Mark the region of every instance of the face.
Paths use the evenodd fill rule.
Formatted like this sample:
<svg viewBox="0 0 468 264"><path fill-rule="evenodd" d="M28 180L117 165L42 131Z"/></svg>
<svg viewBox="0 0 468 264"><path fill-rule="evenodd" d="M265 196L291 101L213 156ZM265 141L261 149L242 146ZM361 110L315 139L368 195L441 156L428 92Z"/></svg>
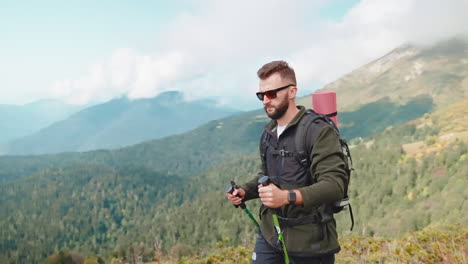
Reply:
<svg viewBox="0 0 468 264"><path fill-rule="evenodd" d="M266 96L264 96L263 101L264 109L267 115L272 119L276 120L282 117L286 112L289 106L289 89L292 88L288 88L280 90L276 94L276 98L270 99ZM274 90L278 88L289 84L282 80L279 74L275 73L270 76L264 80L260 80L259 91L261 92L265 92L270 90Z"/></svg>

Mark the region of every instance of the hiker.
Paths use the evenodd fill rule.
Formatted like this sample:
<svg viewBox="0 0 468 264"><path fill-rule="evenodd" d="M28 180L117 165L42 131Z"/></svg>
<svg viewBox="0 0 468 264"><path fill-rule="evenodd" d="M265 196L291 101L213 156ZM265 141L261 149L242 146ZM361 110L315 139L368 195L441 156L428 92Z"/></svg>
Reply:
<svg viewBox="0 0 468 264"><path fill-rule="evenodd" d="M251 199L260 198L262 205L260 209L260 231L252 257L252 263L261 264L290 263L294 264L309 263L334 263L335 254L341 250L337 240L336 223L333 217L333 204L345 196L349 179L346 169L345 156L342 151L338 134L330 124L319 118L314 118L317 114L308 111L302 106L296 106L295 99L297 91L297 84L294 70L284 61L273 61L258 69L259 85L258 99L262 101L265 112L271 120L266 126L260 140L261 169L255 178L226 195L232 204L238 205ZM306 149L302 151L298 150L296 134L299 129L305 129L303 141ZM266 175L268 180L259 185L259 179ZM279 227L274 222L275 215L279 221ZM311 118L311 123L305 120Z"/></svg>

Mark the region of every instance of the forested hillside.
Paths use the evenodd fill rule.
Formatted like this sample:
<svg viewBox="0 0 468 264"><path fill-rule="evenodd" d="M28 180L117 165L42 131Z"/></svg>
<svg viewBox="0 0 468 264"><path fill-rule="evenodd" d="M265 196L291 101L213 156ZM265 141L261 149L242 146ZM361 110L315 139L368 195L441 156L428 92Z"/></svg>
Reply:
<svg viewBox="0 0 468 264"><path fill-rule="evenodd" d="M367 104L354 111L348 112L343 112L339 113L340 131L343 137L350 140L359 137L365 137L375 133L381 132L388 127L402 124L408 121L416 119L433 110L434 105L431 97L425 96L420 96L402 105L393 103L387 98L381 99L375 102Z"/></svg>
<svg viewBox="0 0 468 264"><path fill-rule="evenodd" d="M0 248L0 260L36 263L59 249L72 249L86 255L97 254L107 259L114 257L127 258L136 252L146 260L152 260L156 254L178 256L198 254L206 254L221 240L226 246L252 243L255 236L254 226L241 209L236 209L225 200L224 189L231 179L241 183L250 179L256 171L260 162L256 153L248 156L231 154L231 160L195 174L179 175L167 170L159 172L137 165L121 164L117 166L90 164L59 166L13 181L4 182L0 187L0 208L2 237ZM461 137L445 138L445 131L456 126L460 135L467 130L465 101L434 113L362 140L355 140L352 150L355 171L351 182L350 191L356 222L354 234L370 236L397 236L411 230L421 230L428 226L460 224L465 227L468 223L465 213L467 197L465 191L468 172L468 143ZM350 224L348 213L343 211L337 218L341 235L346 235ZM423 152L417 154L405 150L409 143L424 142ZM248 202L249 209L256 213L258 206L258 201ZM220 124L216 123L205 127L218 132ZM437 151L429 151L430 147L437 147ZM451 121L441 118L449 116ZM181 163L186 166L191 163Z"/></svg>
<svg viewBox="0 0 468 264"><path fill-rule="evenodd" d="M191 193L184 190L183 180L174 175L168 175L135 167L128 167L117 169L89 164L44 170L40 173L0 187L2 195L1 203L1 214L2 238L0 242L1 253L0 262L5 263L13 259L19 263L36 263L59 248L74 248L84 252L94 252L103 256L113 250L116 245L123 244L127 241L138 241L145 233L141 226L156 217L165 208L172 208L181 204L183 200L188 200Z"/></svg>
<svg viewBox="0 0 468 264"><path fill-rule="evenodd" d="M258 147L258 138L267 120L261 111L257 110L216 121L212 121L194 130L178 135L167 137L163 139L150 141L128 147L115 150L102 150L79 153L69 153L33 156L0 156L0 181L24 177L39 172L44 169L59 166L74 165L84 163L104 164L113 167L126 165L141 166L158 171L162 171L186 177L195 175L217 163L232 159L239 155L248 154L256 151Z"/></svg>
<svg viewBox="0 0 468 264"><path fill-rule="evenodd" d="M0 182L33 174L50 167L87 163L93 163L104 164L108 166L137 165L160 171L165 171L182 176L191 176L210 168L213 164L232 159L238 155L249 154L257 152L258 139L264 126L268 120L262 110L256 110L217 120L211 121L194 130L178 135L171 136L158 140L149 141L139 144L115 150L100 150L78 153L73 152L57 154L31 156L0 156ZM424 96L413 100L402 106L383 100L370 104L351 112L340 113L341 133L348 140L358 137L363 137L383 131L386 127L400 124L419 117L433 109L432 99ZM373 113L369 118L368 113Z"/></svg>

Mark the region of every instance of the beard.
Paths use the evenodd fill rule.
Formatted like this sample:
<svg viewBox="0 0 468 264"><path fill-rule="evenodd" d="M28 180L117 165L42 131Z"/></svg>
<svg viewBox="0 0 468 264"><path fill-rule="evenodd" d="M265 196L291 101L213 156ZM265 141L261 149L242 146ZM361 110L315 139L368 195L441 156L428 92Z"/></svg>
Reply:
<svg viewBox="0 0 468 264"><path fill-rule="evenodd" d="M276 120L282 117L286 112L289 106L289 100L287 99L288 95L287 93L282 99L283 99L278 106L267 105L263 107L268 117L274 120ZM274 111L270 113L267 110L267 108L274 108Z"/></svg>

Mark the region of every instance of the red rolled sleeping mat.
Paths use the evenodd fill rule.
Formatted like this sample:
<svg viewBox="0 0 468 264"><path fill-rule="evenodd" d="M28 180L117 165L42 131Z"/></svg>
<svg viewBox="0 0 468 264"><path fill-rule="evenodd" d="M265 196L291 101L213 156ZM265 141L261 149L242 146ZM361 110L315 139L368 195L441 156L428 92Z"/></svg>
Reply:
<svg viewBox="0 0 468 264"><path fill-rule="evenodd" d="M312 102L313 110L318 113L325 115L331 118L334 122L337 127L338 127L337 103L336 100L336 92L332 91L317 91L312 94Z"/></svg>

